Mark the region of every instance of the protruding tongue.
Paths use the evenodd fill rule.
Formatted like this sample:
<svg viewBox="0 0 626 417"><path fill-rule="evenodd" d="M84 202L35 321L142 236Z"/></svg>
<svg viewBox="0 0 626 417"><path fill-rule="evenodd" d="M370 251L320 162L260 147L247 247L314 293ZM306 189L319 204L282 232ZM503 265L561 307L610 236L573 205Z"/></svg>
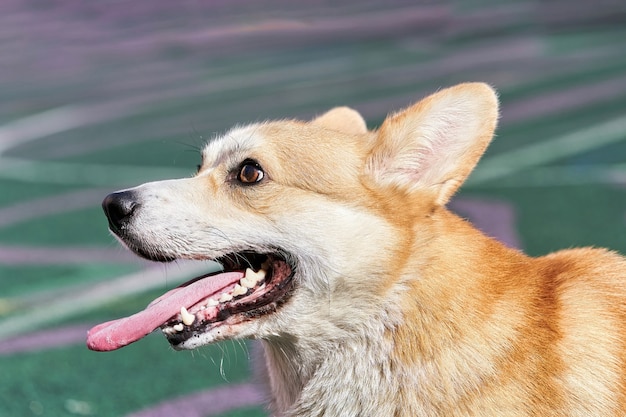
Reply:
<svg viewBox="0 0 626 417"><path fill-rule="evenodd" d="M174 289L155 300L144 310L128 317L99 324L88 331L87 340L88 348L95 351L109 351L119 349L144 337L159 327L180 312L181 307L189 308L203 299L213 295L244 277L244 272L229 272L208 277Z"/></svg>

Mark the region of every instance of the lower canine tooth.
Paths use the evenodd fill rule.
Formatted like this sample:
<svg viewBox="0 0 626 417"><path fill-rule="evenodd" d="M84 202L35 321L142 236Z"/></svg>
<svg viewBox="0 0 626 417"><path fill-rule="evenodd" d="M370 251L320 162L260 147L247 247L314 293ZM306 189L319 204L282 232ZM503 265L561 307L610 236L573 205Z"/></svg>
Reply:
<svg viewBox="0 0 626 417"><path fill-rule="evenodd" d="M182 321L185 325L190 326L195 320L195 315L189 313L185 307L181 307L181 311L180 311L182 319Z"/></svg>

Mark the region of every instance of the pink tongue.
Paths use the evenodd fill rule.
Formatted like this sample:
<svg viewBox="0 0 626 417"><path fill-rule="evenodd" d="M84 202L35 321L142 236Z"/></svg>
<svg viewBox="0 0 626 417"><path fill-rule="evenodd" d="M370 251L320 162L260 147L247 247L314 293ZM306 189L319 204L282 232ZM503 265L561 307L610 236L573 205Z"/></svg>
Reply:
<svg viewBox="0 0 626 417"><path fill-rule="evenodd" d="M87 340L88 348L95 351L109 351L121 348L142 338L166 322L172 317L179 313L182 306L188 308L205 298L209 297L230 285L240 280L244 276L243 272L228 272L201 279L186 286L174 289L155 300L144 310L128 317L99 324L88 331Z"/></svg>

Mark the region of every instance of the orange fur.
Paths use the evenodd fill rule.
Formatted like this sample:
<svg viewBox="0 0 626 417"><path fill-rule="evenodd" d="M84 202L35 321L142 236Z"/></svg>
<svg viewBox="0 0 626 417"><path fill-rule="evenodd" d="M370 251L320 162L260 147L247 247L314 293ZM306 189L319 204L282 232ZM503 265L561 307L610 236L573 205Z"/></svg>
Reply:
<svg viewBox="0 0 626 417"><path fill-rule="evenodd" d="M195 178L148 184L121 194L139 203L124 221L123 238L134 249L161 259L183 258L212 259L236 252L257 250L265 254L278 248L294 263L294 290L273 313L211 324L175 347L190 348L228 338L253 337L263 341L271 408L277 417L349 416L520 416L626 416L626 259L604 249L573 249L533 258L491 239L444 207L475 166L492 138L499 113L496 93L486 84L469 83L443 90L388 118L378 131L369 131L359 114L348 108L336 108L311 121L275 121L235 129L205 146L203 167ZM242 185L232 178L243 162L252 160L263 170L263 182Z"/></svg>

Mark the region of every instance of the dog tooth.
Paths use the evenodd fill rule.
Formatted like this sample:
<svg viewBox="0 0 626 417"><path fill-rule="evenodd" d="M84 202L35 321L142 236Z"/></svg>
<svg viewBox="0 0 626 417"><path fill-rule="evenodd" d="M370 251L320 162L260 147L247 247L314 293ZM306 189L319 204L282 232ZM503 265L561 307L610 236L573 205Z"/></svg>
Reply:
<svg viewBox="0 0 626 417"><path fill-rule="evenodd" d="M220 303L231 301L233 298L234 297L230 294L228 293L224 293L220 296L219 301Z"/></svg>
<svg viewBox="0 0 626 417"><path fill-rule="evenodd" d="M264 279L266 275L266 271L263 269L261 269L257 272L253 271L251 268L247 268L245 273L245 277L258 283Z"/></svg>
<svg viewBox="0 0 626 417"><path fill-rule="evenodd" d="M172 325L173 330L179 332L183 331L184 327L183 323L179 323L173 326Z"/></svg>
<svg viewBox="0 0 626 417"><path fill-rule="evenodd" d="M185 307L181 307L180 314L181 312L182 321L185 325L190 326L195 320L195 315L189 313Z"/></svg>
<svg viewBox="0 0 626 417"><path fill-rule="evenodd" d="M236 284L233 289L232 294L234 296L242 295L247 293L248 289L248 288L245 287L238 284Z"/></svg>
<svg viewBox="0 0 626 417"><path fill-rule="evenodd" d="M249 278L245 277L240 280L240 285L246 288L253 288L256 286L256 282Z"/></svg>
<svg viewBox="0 0 626 417"><path fill-rule="evenodd" d="M213 307L218 305L219 303L218 301L212 298L210 298L207 303L206 305L207 309L209 307Z"/></svg>
<svg viewBox="0 0 626 417"><path fill-rule="evenodd" d="M244 278L250 279L254 281L256 281L256 273L253 269L249 268L246 268L244 276Z"/></svg>

